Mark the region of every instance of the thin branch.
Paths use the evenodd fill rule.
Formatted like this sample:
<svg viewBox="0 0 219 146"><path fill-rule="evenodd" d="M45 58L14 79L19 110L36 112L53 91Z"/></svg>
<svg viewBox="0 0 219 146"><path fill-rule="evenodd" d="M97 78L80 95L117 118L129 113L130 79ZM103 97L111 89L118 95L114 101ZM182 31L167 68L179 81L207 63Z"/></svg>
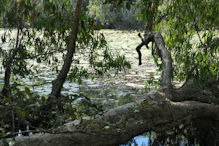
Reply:
<svg viewBox="0 0 219 146"><path fill-rule="evenodd" d="M20 44L18 44L22 42L21 41L19 38L20 33L21 29L19 28L18 27L16 39L15 49L13 51L12 49L12 53L11 57L9 53L9 58L6 63L5 72L4 82L4 86L2 92L3 96L9 97L7 96L9 96L10 86L11 68L11 67L13 63L13 61L15 57L16 56L19 49ZM23 38L24 37L20 38L23 39Z"/></svg>
<svg viewBox="0 0 219 146"><path fill-rule="evenodd" d="M205 50L205 54L207 54L207 48L203 41L202 41L201 37L199 33L199 29L200 30L196 21L195 17L189 4L187 0L186 2L189 9L190 14L193 19L194 23L193 21L195 29L195 30L198 36L200 43L201 41L202 46L206 47Z"/></svg>
<svg viewBox="0 0 219 146"><path fill-rule="evenodd" d="M139 65L143 64L142 63L142 57L141 59L142 55L140 50L142 47L143 46L146 44L143 42L141 44L136 47L136 50L138 54L139 58Z"/></svg>
<svg viewBox="0 0 219 146"><path fill-rule="evenodd" d="M19 60L31 59L34 59L38 57L44 57L48 55L51 55L55 53L59 53L67 50L65 49L61 49L59 50L53 50L49 52L41 53L33 56L29 56L17 58L14 59Z"/></svg>
<svg viewBox="0 0 219 146"><path fill-rule="evenodd" d="M162 23L162 21L165 17L169 15L170 14L166 13L164 14L159 16L156 22L155 23L157 26L161 21Z"/></svg>
<svg viewBox="0 0 219 146"><path fill-rule="evenodd" d="M13 108L11 112L12 118L12 132L14 133L15 131L15 120L14 115L14 111ZM15 136L13 133L13 138L15 141Z"/></svg>
<svg viewBox="0 0 219 146"><path fill-rule="evenodd" d="M142 56L141 51L140 51L143 46L145 45L147 49L149 49L148 45L146 44L148 44L143 38L139 32L138 36L141 40L142 41L141 44L139 44L136 48L137 54L138 52L139 60L139 65L143 64L142 63L142 57L141 59Z"/></svg>

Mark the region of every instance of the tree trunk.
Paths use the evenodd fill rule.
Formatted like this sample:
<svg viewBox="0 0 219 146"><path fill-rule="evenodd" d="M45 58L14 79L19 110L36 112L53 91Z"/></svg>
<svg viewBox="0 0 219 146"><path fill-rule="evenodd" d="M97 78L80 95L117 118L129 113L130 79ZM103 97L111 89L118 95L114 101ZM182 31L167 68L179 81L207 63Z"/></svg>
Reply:
<svg viewBox="0 0 219 146"><path fill-rule="evenodd" d="M66 78L71 66L73 55L75 52L76 43L78 30L79 25L79 21L81 10L81 8L83 0L78 0L77 3L75 12L74 17L74 21L71 32L69 38L69 43L67 45L67 54L65 59L62 68L53 84L52 89L50 96L50 98L53 97L59 98L61 90L66 79Z"/></svg>
<svg viewBox="0 0 219 146"><path fill-rule="evenodd" d="M11 71L11 67L15 58L20 47L21 42L23 38L19 39L21 29L19 27L17 30L16 42L14 50L12 50L12 54L9 54L9 57L7 61L6 60L5 70L4 85L4 86L1 92L2 94L2 96L9 97L10 91L10 85Z"/></svg>
<svg viewBox="0 0 219 146"><path fill-rule="evenodd" d="M163 65L163 69L161 81L161 88L156 91L152 91L143 97L139 98L135 102L129 103L113 109L108 110L93 117L88 117L68 123L56 129L52 129L50 132L42 134L38 134L28 137L16 137L16 145L23 146L29 145L36 146L40 145L47 146L67 146L72 145L76 146L78 145L82 146L91 145L99 146L108 145L116 145L125 143L135 136L142 134L148 131L158 131L165 126L169 127L180 124L182 122L188 122L199 118L210 119L217 121L219 120L219 105L205 103L194 101L188 101L174 102L169 99L177 95L183 97L182 90L187 91L189 90L185 87L181 88L180 90L172 89L171 77L172 71L172 61L171 56L165 47L160 33L151 31L150 36L157 46L161 53L161 60ZM185 91L184 95L197 96L196 92L186 93ZM208 98L209 95L200 91L201 96ZM188 86L189 89L192 86Z"/></svg>
<svg viewBox="0 0 219 146"><path fill-rule="evenodd" d="M189 121L200 118L214 118L215 120L219 120L219 106L215 105L191 101L177 102L173 102L167 99L165 93L160 91L152 91L147 95L139 99L135 102L130 103L119 107L114 109L109 110L102 114L97 115L89 120L76 120L70 123L65 124L57 129L51 131L51 133L37 134L33 136L27 137L16 137L16 145L23 146L30 145L35 146L39 145L46 146L54 146L52 145L61 146L78 145L82 146L91 145L95 145L99 146L106 145L115 145L125 143L135 136L139 135L151 130L156 131L164 126L178 124L183 121Z"/></svg>

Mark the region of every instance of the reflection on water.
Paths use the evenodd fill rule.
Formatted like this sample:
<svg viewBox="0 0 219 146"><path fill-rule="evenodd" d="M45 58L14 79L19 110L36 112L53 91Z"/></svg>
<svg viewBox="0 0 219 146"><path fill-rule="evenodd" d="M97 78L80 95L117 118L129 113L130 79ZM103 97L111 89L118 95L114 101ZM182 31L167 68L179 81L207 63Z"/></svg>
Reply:
<svg viewBox="0 0 219 146"><path fill-rule="evenodd" d="M181 124L172 128L168 130L158 132L158 133L151 132L148 134L147 132L145 135L141 136L137 136L135 137L126 144L124 145L119 145L122 146L219 146L219 121L215 121L205 118L207 119L199 119L193 120L186 124L187 125Z"/></svg>
<svg viewBox="0 0 219 146"><path fill-rule="evenodd" d="M122 144L118 146L149 146L150 145L149 142L150 144L150 139L148 137L144 136L138 136L134 138L127 144Z"/></svg>
<svg viewBox="0 0 219 146"><path fill-rule="evenodd" d="M133 139L133 143L132 141L131 146L148 146L150 142L149 138L147 137L142 136L138 136L134 138Z"/></svg>
<svg viewBox="0 0 219 146"><path fill-rule="evenodd" d="M167 145L171 146L173 144L160 144L153 139L150 138L146 136L136 136L138 137L134 137L129 143L124 145L119 145L122 146L158 146ZM178 143L174 145L178 146L183 146L187 145L183 140ZM194 146L196 145L198 144L194 144Z"/></svg>

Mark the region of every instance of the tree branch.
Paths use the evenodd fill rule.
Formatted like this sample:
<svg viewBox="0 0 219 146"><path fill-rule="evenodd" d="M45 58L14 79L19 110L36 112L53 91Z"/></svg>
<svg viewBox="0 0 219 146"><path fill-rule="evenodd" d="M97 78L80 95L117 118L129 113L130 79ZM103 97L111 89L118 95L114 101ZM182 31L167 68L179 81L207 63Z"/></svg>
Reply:
<svg viewBox="0 0 219 146"><path fill-rule="evenodd" d="M163 39L162 35L158 32L156 31L152 31L154 32L149 32L145 33L145 41L140 35L138 36L142 39L142 43L138 46L137 45L136 51L138 52L139 58L139 65L141 65L142 64L141 59L141 54L140 50L143 45L148 46L148 43L152 42L152 43L154 42L156 46L156 52L158 52L157 56L158 55L161 59L162 63L162 74L160 84L161 88L166 89L169 91L170 91L169 89L173 89L172 88L172 82L171 84L172 75L172 58L170 52L166 49L165 44L163 40Z"/></svg>
<svg viewBox="0 0 219 146"><path fill-rule="evenodd" d="M161 57L162 65L162 74L160 84L162 88L172 89L172 85L171 81L172 77L172 60L170 52L166 49L162 36L159 32L155 31L154 31L151 33L156 46L160 53L160 56L158 57Z"/></svg>
<svg viewBox="0 0 219 146"><path fill-rule="evenodd" d="M215 120L219 120L219 105L215 105L197 102L193 101L177 102L173 102L167 99L165 93L160 91L152 91L145 96L139 99L135 102L129 103L125 105L107 111L94 117L89 120L76 120L72 122L66 124L54 130L54 134L35 134L34 136L26 137L28 136L20 137L16 137L16 145L25 146L30 144L33 146L43 145L44 146L50 146L54 145L58 146L79 145L114 145L124 143L126 142L135 136L145 133L146 131L155 130L168 124L174 122L178 122L186 119L193 120L201 117L208 118L212 118Z"/></svg>

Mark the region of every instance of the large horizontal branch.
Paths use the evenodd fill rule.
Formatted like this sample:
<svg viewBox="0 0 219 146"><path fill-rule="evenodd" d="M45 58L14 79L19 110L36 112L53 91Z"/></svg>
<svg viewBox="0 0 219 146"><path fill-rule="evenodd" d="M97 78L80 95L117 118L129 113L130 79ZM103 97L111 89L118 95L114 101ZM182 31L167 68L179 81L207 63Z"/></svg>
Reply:
<svg viewBox="0 0 219 146"><path fill-rule="evenodd" d="M51 146L55 145L57 146L80 145L114 145L124 143L126 142L135 136L142 134L148 131L155 130L159 127L162 127L171 123L178 122L186 119L193 120L199 118L209 118L219 120L219 105L215 105L197 102L193 101L177 102L173 102L167 99L165 93L160 91L151 91L150 93L134 102L109 110L96 116L91 118L87 118L83 120L76 120L72 122L66 124L62 126L55 130L53 130L54 134L38 134L28 137L16 137L16 145L23 146L31 145L34 146L42 145L43 146Z"/></svg>
<svg viewBox="0 0 219 146"><path fill-rule="evenodd" d="M209 103L219 104L219 93L218 95L219 87L219 80L209 79L207 86L205 85L201 85L200 83L193 81L195 80L190 79L181 87L177 89L173 90L174 98L170 99L173 101L184 101L189 100L198 101L202 102ZM212 91L213 89L213 93Z"/></svg>

